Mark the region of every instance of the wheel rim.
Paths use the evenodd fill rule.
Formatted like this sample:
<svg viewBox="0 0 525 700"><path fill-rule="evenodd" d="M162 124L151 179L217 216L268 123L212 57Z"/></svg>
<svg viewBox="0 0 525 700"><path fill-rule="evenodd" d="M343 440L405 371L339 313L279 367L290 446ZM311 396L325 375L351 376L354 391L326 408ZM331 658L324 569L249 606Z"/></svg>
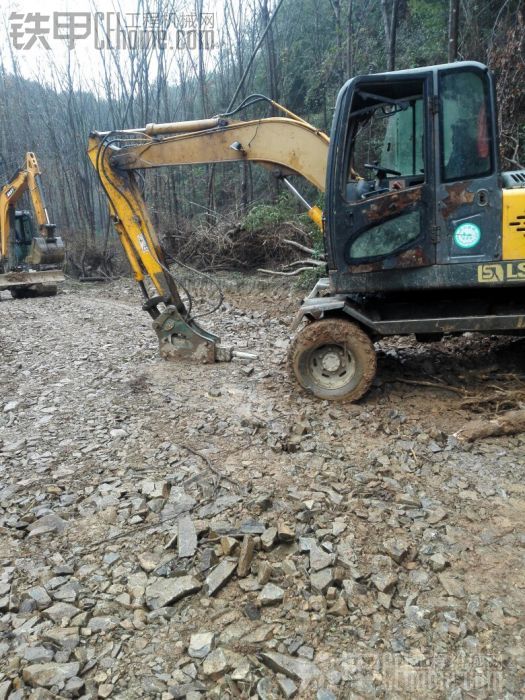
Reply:
<svg viewBox="0 0 525 700"><path fill-rule="evenodd" d="M356 373L356 361L354 356L348 347L336 344L324 344L312 349L306 356L304 369L308 378L314 383L325 390L338 390L349 385L352 381Z"/></svg>

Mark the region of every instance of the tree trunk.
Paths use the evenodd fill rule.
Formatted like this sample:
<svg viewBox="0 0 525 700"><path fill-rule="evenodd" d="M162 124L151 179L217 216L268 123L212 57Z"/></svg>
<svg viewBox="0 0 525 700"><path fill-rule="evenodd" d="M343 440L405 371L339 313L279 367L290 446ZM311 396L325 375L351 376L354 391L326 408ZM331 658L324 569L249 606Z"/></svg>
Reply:
<svg viewBox="0 0 525 700"><path fill-rule="evenodd" d="M354 72L353 59L354 44L353 43L353 0L349 0L347 16L347 45L346 68L346 75L347 79L352 77Z"/></svg>
<svg viewBox="0 0 525 700"><path fill-rule="evenodd" d="M397 27L398 16L399 0L391 0L390 13L389 10L387 0L381 0L381 4L383 19L387 52L387 70L391 71L395 70L396 47Z"/></svg>
<svg viewBox="0 0 525 700"><path fill-rule="evenodd" d="M277 102L279 98L277 84L277 64L273 32L271 28L270 17L268 6L268 0L261 0L261 18L263 27L268 27L265 40L267 52L268 78L268 92L271 99ZM279 192L279 184L277 179L272 176L271 181L272 199L276 202ZM271 111L272 117L277 115L276 110L272 107Z"/></svg>
<svg viewBox="0 0 525 700"><path fill-rule="evenodd" d="M459 0L449 0L449 16L448 39L448 61L453 62L457 60L458 54L458 41L459 19Z"/></svg>

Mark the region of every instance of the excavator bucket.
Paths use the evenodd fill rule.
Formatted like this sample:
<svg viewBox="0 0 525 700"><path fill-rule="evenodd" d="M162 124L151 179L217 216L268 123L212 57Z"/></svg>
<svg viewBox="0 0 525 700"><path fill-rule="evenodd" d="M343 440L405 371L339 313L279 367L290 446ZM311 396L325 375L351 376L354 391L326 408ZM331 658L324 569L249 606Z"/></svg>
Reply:
<svg viewBox="0 0 525 700"><path fill-rule="evenodd" d="M59 236L52 239L47 239L41 236L33 238L29 254L26 258L26 262L30 265L34 265L45 266L50 265L55 266L63 264L65 257L65 249L63 241Z"/></svg>

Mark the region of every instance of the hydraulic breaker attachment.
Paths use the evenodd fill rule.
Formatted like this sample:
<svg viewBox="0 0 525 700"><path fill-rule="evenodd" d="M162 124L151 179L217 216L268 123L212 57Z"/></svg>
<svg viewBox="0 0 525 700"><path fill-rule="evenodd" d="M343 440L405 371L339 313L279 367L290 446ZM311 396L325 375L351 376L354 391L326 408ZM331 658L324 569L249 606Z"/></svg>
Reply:
<svg viewBox="0 0 525 700"><path fill-rule="evenodd" d="M220 339L216 336L203 330L195 321L185 321L175 306L167 306L165 310L154 320L153 327L158 337L160 353L163 358L173 361L190 358L198 362L207 363L212 363L216 361L216 348Z"/></svg>
<svg viewBox="0 0 525 700"><path fill-rule="evenodd" d="M232 346L220 346L220 337L206 331L193 320L186 321L181 315L175 306L168 305L155 319L152 324L159 340L160 356L169 361L190 360L205 364L217 362L229 362L235 357L245 359L256 359L257 355L235 350Z"/></svg>

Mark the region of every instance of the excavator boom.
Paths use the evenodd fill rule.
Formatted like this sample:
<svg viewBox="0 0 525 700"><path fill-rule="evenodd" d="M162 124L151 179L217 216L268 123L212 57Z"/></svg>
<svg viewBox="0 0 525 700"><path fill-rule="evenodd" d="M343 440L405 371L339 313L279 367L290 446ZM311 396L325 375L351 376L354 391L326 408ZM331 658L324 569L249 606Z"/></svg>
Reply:
<svg viewBox="0 0 525 700"><path fill-rule="evenodd" d="M242 122L229 122L219 119L196 122L205 126L215 124L212 128L185 133L169 134L169 128L177 129L177 123L161 125L148 125L143 134L155 136L165 134L162 140L150 138L145 144L124 149L112 157L112 164L119 169L129 170L167 166L241 161L245 160L265 165L273 169L281 169L282 174L299 173L319 190L323 192L325 187L327 155L329 140L326 135L305 122L278 117Z"/></svg>
<svg viewBox="0 0 525 700"><path fill-rule="evenodd" d="M204 120L149 125L144 128L115 132L93 132L89 138L88 154L108 198L112 219L135 276L145 298L144 308L151 314L159 340L161 355L169 359L192 357L205 362L231 359L232 349L219 346L219 339L198 325L181 299L175 279L170 271L134 174L134 170L168 166L247 161L257 163L271 170L275 176L285 179L292 174L300 174L320 191L324 191L329 140L326 134L293 115L286 118L277 117L248 121L233 121L218 117ZM308 205L308 215L322 229L322 211ZM145 282L148 276L157 291L155 296L149 297Z"/></svg>

